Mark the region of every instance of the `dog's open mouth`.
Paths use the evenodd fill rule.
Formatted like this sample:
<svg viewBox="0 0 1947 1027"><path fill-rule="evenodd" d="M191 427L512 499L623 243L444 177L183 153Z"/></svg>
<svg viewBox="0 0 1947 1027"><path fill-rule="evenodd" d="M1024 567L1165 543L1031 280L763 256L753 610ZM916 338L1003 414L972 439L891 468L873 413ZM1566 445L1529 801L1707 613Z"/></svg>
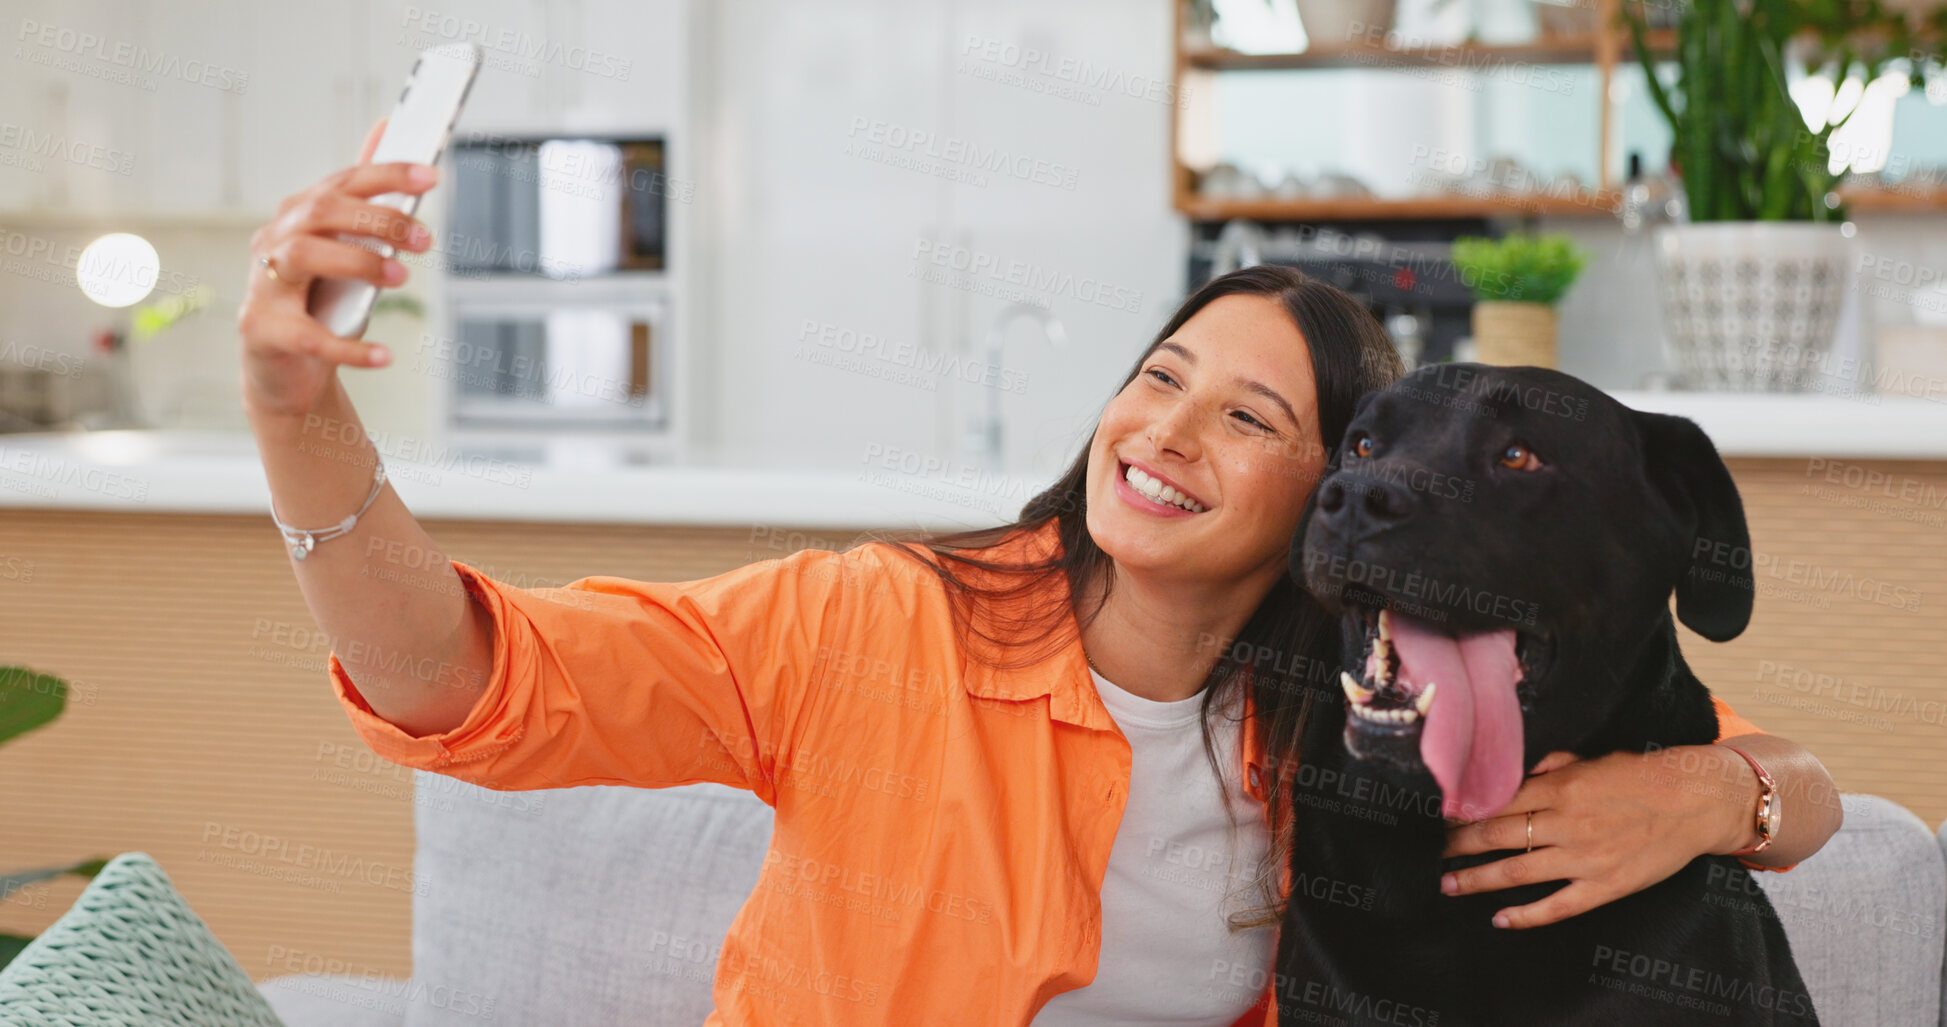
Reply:
<svg viewBox="0 0 1947 1027"><path fill-rule="evenodd" d="M1425 766L1442 789L1445 817L1472 820L1490 816L1510 802L1525 773L1523 721L1517 686L1528 679L1541 645L1529 634L1508 627L1468 634L1452 634L1434 623L1388 609L1348 606L1348 629L1363 632L1362 678L1342 671L1341 682L1347 701L1346 745L1356 758L1386 760L1407 767Z"/></svg>

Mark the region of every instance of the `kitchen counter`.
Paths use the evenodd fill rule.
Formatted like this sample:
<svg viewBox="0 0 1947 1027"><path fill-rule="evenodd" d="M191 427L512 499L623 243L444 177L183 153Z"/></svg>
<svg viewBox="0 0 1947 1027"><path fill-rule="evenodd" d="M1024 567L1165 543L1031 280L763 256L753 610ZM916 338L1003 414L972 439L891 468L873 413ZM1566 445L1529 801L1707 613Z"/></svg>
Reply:
<svg viewBox="0 0 1947 1027"><path fill-rule="evenodd" d="M1631 408L1688 417L1704 428L1725 457L1818 457L1864 459L1947 459L1947 402L1903 396L1783 395L1779 394L1616 391L1610 394Z"/></svg>
<svg viewBox="0 0 1947 1027"><path fill-rule="evenodd" d="M537 449L513 451L480 445L387 447L386 466L393 487L417 518L438 519L675 525L778 524L811 527L950 529L987 526L1010 519L1046 484L899 451L870 455L852 469L742 468L649 463L639 454L591 443L551 458ZM0 507L100 509L147 513L268 513L269 494L253 438L247 433L157 431L0 435Z"/></svg>
<svg viewBox="0 0 1947 1027"><path fill-rule="evenodd" d="M552 452L438 444L388 448L387 468L396 490L416 516L435 519L646 524L789 524L810 527L960 528L1004 522L1051 479L993 474L953 460L934 460L909 452L872 453L850 468L802 469L645 462L645 457L595 443L573 443ZM162 513L266 513L269 496L252 438L243 432L109 431L0 436L0 507L110 509ZM1908 397L1630 392L1613 393L1631 407L1690 417L1704 427L1724 456L1947 461L1947 404Z"/></svg>

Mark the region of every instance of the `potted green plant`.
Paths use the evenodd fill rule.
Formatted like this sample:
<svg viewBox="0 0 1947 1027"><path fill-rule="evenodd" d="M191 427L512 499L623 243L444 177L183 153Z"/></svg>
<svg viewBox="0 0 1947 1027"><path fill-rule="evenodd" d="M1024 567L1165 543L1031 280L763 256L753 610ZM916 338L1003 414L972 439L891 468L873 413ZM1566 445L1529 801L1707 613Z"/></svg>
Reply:
<svg viewBox="0 0 1947 1027"><path fill-rule="evenodd" d="M1674 133L1670 164L1681 179L1689 221L1658 228L1655 244L1669 356L1687 386L1739 390L1798 391L1808 387L1833 338L1850 268L1844 208L1835 190L1847 169L1835 167L1828 141L1857 106L1812 127L1788 88L1788 66L1798 66L1837 85L1856 75L1871 83L1896 59L1905 58L1917 84L1940 67L1947 10L1933 0L1895 10L1876 0L1689 0L1679 8L1674 80L1665 82L1646 38L1647 26L1641 0L1628 0L1620 10L1651 99Z"/></svg>
<svg viewBox="0 0 1947 1027"><path fill-rule="evenodd" d="M1499 239L1465 236L1453 242L1451 258L1462 282L1476 297L1471 320L1478 361L1495 365L1555 367L1558 362L1558 322L1554 307L1586 266L1588 256L1565 234L1534 235L1515 234Z"/></svg>
<svg viewBox="0 0 1947 1027"><path fill-rule="evenodd" d="M58 678L19 667L0 667L0 744L50 722L62 712L66 705L67 684ZM5 899L21 888L37 882L64 875L92 878L106 864L102 859L92 859L68 865L0 875L0 899ZM0 966L4 966L33 939L20 935L0 932Z"/></svg>
<svg viewBox="0 0 1947 1027"><path fill-rule="evenodd" d="M1396 0L1295 0L1299 19L1308 39L1308 48L1323 49L1376 45L1390 30L1395 19Z"/></svg>

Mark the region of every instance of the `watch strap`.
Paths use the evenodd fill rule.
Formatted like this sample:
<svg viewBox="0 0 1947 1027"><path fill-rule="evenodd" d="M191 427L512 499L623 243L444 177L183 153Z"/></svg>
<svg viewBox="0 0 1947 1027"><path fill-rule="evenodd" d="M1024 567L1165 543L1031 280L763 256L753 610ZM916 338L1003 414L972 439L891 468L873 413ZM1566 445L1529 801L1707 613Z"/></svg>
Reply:
<svg viewBox="0 0 1947 1027"><path fill-rule="evenodd" d="M1749 754L1740 748L1720 742L1718 745L1739 755L1751 766L1760 784L1760 794L1755 814L1755 825L1759 840L1754 844L1730 854L1736 856L1752 855L1764 851L1772 842L1772 811L1777 798L1775 781L1762 765Z"/></svg>

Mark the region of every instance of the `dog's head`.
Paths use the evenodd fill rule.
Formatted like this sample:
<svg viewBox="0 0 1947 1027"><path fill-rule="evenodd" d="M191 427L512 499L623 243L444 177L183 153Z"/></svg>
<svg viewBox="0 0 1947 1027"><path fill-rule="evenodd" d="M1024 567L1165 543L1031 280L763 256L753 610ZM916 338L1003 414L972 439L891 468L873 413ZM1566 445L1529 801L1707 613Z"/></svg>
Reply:
<svg viewBox="0 0 1947 1027"><path fill-rule="evenodd" d="M1544 369L1445 363L1424 368L1363 399L1297 530L1291 572L1343 622L1348 751L1417 780L1429 773L1442 792L1445 816L1479 820L1507 805L1534 760L1592 737L1632 697L1622 682L1665 616L1674 590L1679 620L1711 641L1729 640L1745 629L1753 604L1747 564L1724 555L1749 552L1745 519L1731 476L1706 435L1688 419L1631 410L1574 377Z"/></svg>

